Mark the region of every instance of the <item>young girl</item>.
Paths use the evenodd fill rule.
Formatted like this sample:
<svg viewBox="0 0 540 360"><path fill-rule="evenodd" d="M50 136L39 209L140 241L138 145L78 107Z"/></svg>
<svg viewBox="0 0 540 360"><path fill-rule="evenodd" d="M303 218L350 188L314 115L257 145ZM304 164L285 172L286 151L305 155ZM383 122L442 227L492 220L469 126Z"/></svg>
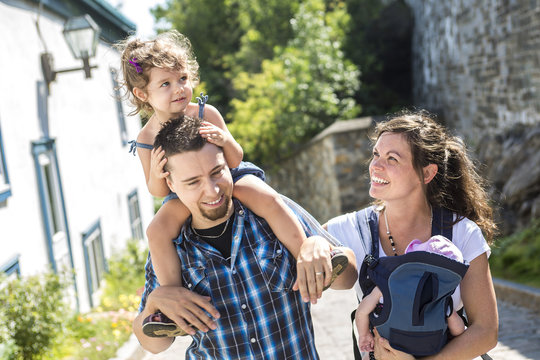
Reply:
<svg viewBox="0 0 540 360"><path fill-rule="evenodd" d="M198 83L198 65L192 52L189 40L175 30L158 35L153 41L128 40L119 46L122 52L121 63L124 85L131 100L136 108L130 115L144 111L149 114L153 113L132 146L137 147L149 191L155 197L165 197L163 204L148 227L147 234L153 267L158 278L160 285L181 286L181 266L172 240L178 236L182 226L190 214L188 210L168 188L165 179L169 174L163 170L166 159L161 148L153 149L154 138L164 123L182 114L199 117L204 120L205 127L201 129L201 134L207 141L223 148L224 154L235 181L233 196L237 198L255 213L267 221L275 234L296 259L305 235L299 222L277 193L264 182L264 172L252 164L241 162L243 155L242 149L229 132L221 115L212 105L205 105L207 97L198 98L199 104L191 102L193 89ZM331 270L326 259L324 284L328 285Z"/></svg>

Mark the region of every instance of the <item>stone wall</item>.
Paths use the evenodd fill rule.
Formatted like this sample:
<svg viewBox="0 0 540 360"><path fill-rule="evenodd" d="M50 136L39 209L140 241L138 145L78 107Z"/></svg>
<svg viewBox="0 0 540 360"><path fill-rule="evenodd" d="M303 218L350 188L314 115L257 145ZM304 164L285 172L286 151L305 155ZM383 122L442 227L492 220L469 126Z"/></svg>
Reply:
<svg viewBox="0 0 540 360"><path fill-rule="evenodd" d="M478 0L405 0L413 11L415 23L413 33L413 79L415 104L441 114L446 122L469 138L478 139L481 133L511 128L516 124L534 124L540 121L540 1L534 0L527 1L505 0L492 1Z"/></svg>
<svg viewBox="0 0 540 360"><path fill-rule="evenodd" d="M367 164L371 150L368 138L368 131L372 123L372 117L352 120L336 122L312 140L300 151L293 157L281 163L277 170L267 172L269 183L278 191L294 200L300 204L322 223L340 214L364 207L370 202L368 193L369 185L367 174Z"/></svg>
<svg viewBox="0 0 540 360"><path fill-rule="evenodd" d="M483 173L492 185L490 191L503 234L512 233L540 215L540 1L490 0L405 0L414 13L413 48L413 92L416 106L437 113L447 126L461 134L480 163Z"/></svg>

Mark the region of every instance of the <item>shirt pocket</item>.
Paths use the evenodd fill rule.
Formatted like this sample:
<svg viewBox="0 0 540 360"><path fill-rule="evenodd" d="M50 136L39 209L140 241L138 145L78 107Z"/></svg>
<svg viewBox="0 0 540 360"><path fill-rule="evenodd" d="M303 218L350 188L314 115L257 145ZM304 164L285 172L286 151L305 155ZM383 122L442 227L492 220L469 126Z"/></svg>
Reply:
<svg viewBox="0 0 540 360"><path fill-rule="evenodd" d="M210 291L209 280L206 274L205 268L202 266L194 266L190 267L182 268L182 274L183 286L188 289L197 293L204 296L210 296Z"/></svg>
<svg viewBox="0 0 540 360"><path fill-rule="evenodd" d="M255 251L262 271L262 275L269 286L271 291L292 291L292 287L295 279L295 274L292 270L294 266L293 259L289 252L284 247L278 240L274 241L265 241L258 244L259 245Z"/></svg>

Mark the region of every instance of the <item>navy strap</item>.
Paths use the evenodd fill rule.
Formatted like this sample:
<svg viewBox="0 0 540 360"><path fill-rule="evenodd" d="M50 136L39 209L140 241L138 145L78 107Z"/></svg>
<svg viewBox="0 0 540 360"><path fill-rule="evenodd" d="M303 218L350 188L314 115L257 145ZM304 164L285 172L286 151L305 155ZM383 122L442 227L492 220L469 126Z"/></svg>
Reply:
<svg viewBox="0 0 540 360"><path fill-rule="evenodd" d="M130 148L127 153L132 153L135 157L136 153L136 148L138 147L151 150L153 149L153 146L148 144L137 142L136 140L132 140L127 143L130 144Z"/></svg>
<svg viewBox="0 0 540 360"><path fill-rule="evenodd" d="M197 97L198 102L199 106L199 118L202 119L203 119L204 115L204 107L208 99L208 95L204 95L204 94L202 91L200 94L200 97Z"/></svg>

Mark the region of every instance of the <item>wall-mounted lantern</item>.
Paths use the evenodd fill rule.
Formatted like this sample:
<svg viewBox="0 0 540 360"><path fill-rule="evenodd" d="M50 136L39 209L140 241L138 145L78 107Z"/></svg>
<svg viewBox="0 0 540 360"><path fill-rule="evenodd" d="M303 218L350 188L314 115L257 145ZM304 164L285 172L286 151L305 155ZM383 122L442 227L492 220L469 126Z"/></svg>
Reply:
<svg viewBox="0 0 540 360"><path fill-rule="evenodd" d="M97 68L97 66L90 66L89 59L95 56L96 49L100 32L100 28L88 14L72 18L69 18L64 26L63 33L65 39L74 57L83 61L83 67L59 70L54 70L54 60L51 53L45 52L41 54L41 63L44 76L47 86L56 79L56 75L60 73L84 70L86 78L91 78L91 68Z"/></svg>

